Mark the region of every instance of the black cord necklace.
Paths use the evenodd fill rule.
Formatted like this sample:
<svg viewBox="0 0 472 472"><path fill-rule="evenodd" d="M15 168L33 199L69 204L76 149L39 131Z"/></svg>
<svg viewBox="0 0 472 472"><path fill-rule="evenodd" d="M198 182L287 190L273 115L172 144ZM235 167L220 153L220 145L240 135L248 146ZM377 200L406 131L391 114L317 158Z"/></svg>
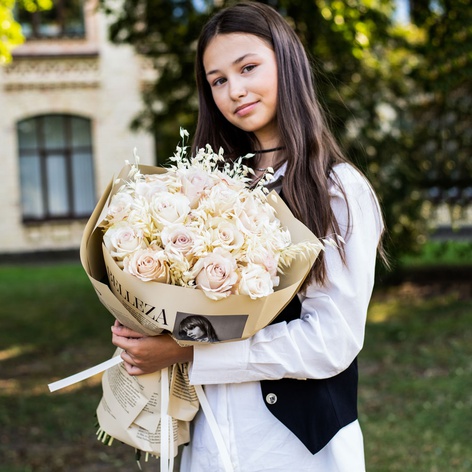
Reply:
<svg viewBox="0 0 472 472"><path fill-rule="evenodd" d="M268 149L264 149L252 151L253 154L261 154L265 153L274 152L285 149L285 146L280 146L278 147L270 148ZM257 168L256 166L255 170L260 172L264 172L264 173L269 169L267 168Z"/></svg>
<svg viewBox="0 0 472 472"><path fill-rule="evenodd" d="M277 147L268 149L264 149L252 151L253 154L259 154L273 152L285 149L285 146L281 146Z"/></svg>

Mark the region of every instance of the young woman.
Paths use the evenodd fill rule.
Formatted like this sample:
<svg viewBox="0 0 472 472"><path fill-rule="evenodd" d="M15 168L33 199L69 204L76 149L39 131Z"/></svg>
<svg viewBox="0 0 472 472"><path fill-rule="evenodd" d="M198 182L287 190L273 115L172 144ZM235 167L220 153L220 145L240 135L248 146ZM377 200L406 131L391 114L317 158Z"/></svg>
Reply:
<svg viewBox="0 0 472 472"><path fill-rule="evenodd" d="M272 184L281 194L295 215L318 236L339 235L346 241L337 248L327 247L298 295L274 322L248 340L181 348L169 336L145 337L118 325L113 328L113 343L127 350L122 355L130 374L136 375L157 370L176 362L191 361L190 383L205 385L205 391L222 433L235 470L243 472L267 471L278 472L298 471L357 472L365 471L362 434L357 418L357 356L363 345L366 314L373 286L375 261L383 225L378 203L368 182L344 157L327 126L315 94L310 66L305 52L295 33L281 16L270 7L259 3L239 3L214 16L204 28L198 43L196 70L200 108L194 148L209 143L217 150L222 145L230 159L253 151L255 179L260 178L269 166L275 169ZM181 468L183 472L223 471L221 459L204 415L200 412L194 421L192 439L184 451Z"/></svg>
<svg viewBox="0 0 472 472"><path fill-rule="evenodd" d="M218 342L219 340L214 328L206 316L196 315L192 315L183 319L180 323L178 332L180 339L197 341L202 342Z"/></svg>

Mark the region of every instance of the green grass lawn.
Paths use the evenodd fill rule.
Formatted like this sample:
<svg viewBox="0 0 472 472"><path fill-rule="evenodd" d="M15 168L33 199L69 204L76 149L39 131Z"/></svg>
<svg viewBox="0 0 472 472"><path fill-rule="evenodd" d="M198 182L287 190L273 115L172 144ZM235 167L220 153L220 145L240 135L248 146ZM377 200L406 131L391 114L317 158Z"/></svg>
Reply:
<svg viewBox="0 0 472 472"><path fill-rule="evenodd" d="M471 289L465 285L459 290L442 293L439 286L420 288L411 285L385 293L376 293L370 310L365 347L360 357L361 380L360 387L360 403L361 419L364 432L368 471L437 472L472 470L472 449L470 445L472 434L472 309Z"/></svg>
<svg viewBox="0 0 472 472"><path fill-rule="evenodd" d="M45 266L0 266L0 472L120 472L137 470L132 449L116 442L109 448L95 440L94 411L102 395L98 376L73 387L50 394L46 384L108 359L114 349L110 342L111 315L101 306L82 268L77 263ZM460 290L408 285L376 291L369 315L365 347L360 357L360 417L364 432L368 472L398 471L425 472L472 471L472 450L470 443L472 428L472 296L466 283ZM142 465L145 471L157 470L157 462Z"/></svg>
<svg viewBox="0 0 472 472"><path fill-rule="evenodd" d="M446 266L460 266L465 264L472 265L472 242L468 241L455 241L451 240L441 241L436 241L428 240L421 248L417 254L405 255L402 259L402 263L407 267L417 267Z"/></svg>

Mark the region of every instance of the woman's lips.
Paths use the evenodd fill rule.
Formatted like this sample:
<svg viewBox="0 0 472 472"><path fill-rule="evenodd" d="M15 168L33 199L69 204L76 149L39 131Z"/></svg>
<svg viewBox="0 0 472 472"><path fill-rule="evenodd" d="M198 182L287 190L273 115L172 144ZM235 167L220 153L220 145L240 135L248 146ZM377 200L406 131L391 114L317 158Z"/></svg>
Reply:
<svg viewBox="0 0 472 472"><path fill-rule="evenodd" d="M254 109L258 102L253 102L251 103L245 104L240 106L236 108L235 113L236 115L240 116L244 116L251 112Z"/></svg>

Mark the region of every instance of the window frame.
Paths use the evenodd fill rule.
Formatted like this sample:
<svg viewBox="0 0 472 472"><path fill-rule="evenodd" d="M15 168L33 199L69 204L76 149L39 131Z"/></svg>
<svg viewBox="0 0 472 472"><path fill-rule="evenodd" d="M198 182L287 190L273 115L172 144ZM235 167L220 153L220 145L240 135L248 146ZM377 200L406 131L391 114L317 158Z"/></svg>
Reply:
<svg viewBox="0 0 472 472"><path fill-rule="evenodd" d="M86 28L85 7L85 0L80 1L81 4L80 17L73 17L72 20L79 19L82 27L81 32L77 34L73 34L66 32L70 24L70 20L65 13L67 0L56 0L51 10L41 10L30 12L23 10L19 11L18 6L16 6L16 17L22 27L25 37L28 41L47 40L76 39L82 40L86 38L87 34ZM50 14L53 10L55 13L54 20L59 28L58 34L44 34L40 29L51 22L46 20L42 20L42 16Z"/></svg>
<svg viewBox="0 0 472 472"><path fill-rule="evenodd" d="M56 113L51 113L29 117L18 121L16 127L17 133L19 166L21 170L21 159L30 156L37 156L40 176L39 189L41 196L43 212L41 217L25 216L25 208L23 204L23 188L25 184L22 180L20 172L19 178L21 195L21 204L22 220L23 224L59 221L74 221L88 219L93 211L96 202L95 183L95 166L93 148L93 123L91 119L80 115ZM93 194L91 208L85 212L81 213L75 210L76 204L74 193L73 156L79 153L88 153L90 157L90 184ZM59 155L64 159L66 184L67 212L61 215L53 214L51 210L51 204L49 192L50 186L47 173L48 160L53 155ZM45 120L52 117L59 117L63 119L63 134L64 142L62 146L51 146L46 142L45 133ZM89 125L89 144L79 146L73 144L72 121L76 118L86 120ZM20 126L29 121L34 121L36 143L34 147L23 147L20 138Z"/></svg>

